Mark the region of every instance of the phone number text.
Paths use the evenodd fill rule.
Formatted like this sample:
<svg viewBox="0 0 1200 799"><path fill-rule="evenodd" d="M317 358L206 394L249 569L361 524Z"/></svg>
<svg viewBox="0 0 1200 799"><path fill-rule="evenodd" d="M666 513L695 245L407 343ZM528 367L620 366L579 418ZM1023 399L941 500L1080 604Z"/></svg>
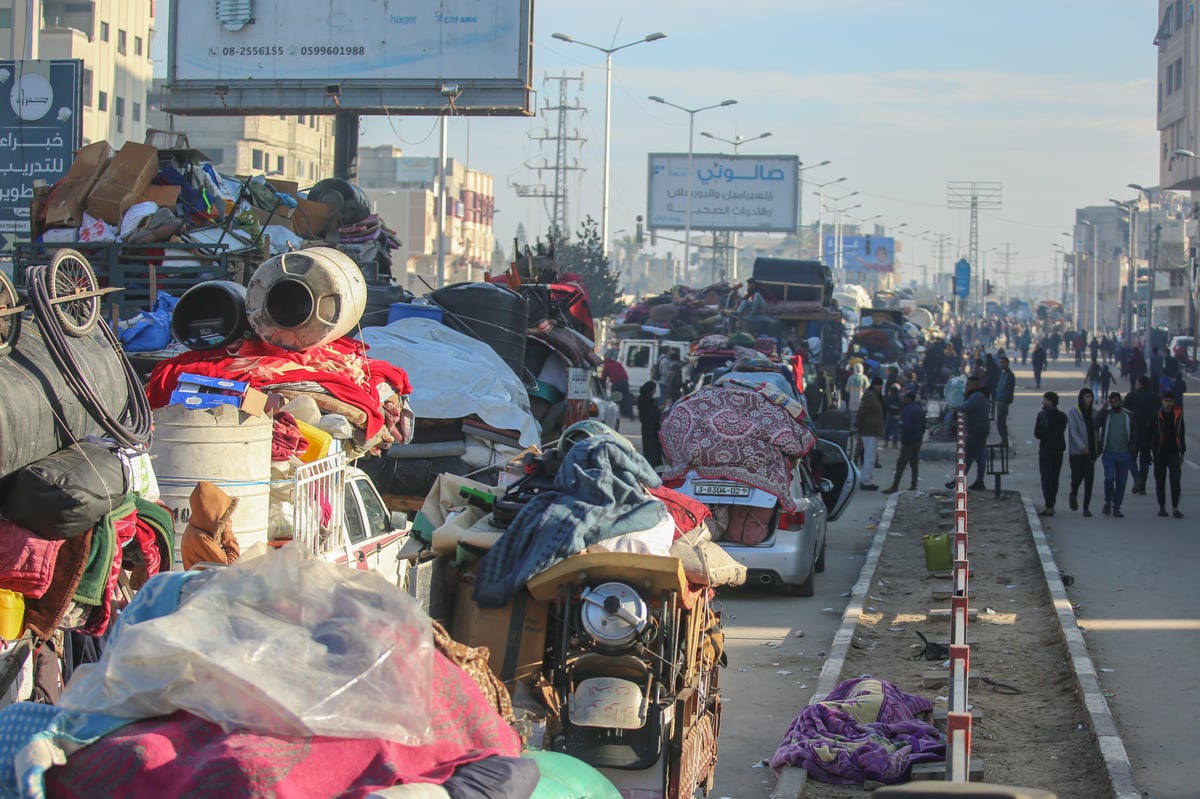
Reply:
<svg viewBox="0 0 1200 799"><path fill-rule="evenodd" d="M244 46L238 47L228 46L221 49L221 56L273 56L290 55L313 56L358 56L365 55L365 46L310 45L286 47L277 46Z"/></svg>

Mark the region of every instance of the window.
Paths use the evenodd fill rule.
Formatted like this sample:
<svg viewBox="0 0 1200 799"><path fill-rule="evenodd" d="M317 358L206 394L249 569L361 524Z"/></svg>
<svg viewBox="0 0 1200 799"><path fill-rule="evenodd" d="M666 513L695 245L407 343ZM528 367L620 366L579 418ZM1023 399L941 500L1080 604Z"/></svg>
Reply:
<svg viewBox="0 0 1200 799"><path fill-rule="evenodd" d="M263 152L257 149L252 149L252 168L256 170L261 170L263 167Z"/></svg>
<svg viewBox="0 0 1200 799"><path fill-rule="evenodd" d="M13 11L11 7L9 8L0 8L0 29L11 29L13 24L12 17L13 19Z"/></svg>
<svg viewBox="0 0 1200 799"><path fill-rule="evenodd" d="M102 112L108 111L108 96L106 92L100 91L98 94L98 98L97 109Z"/></svg>
<svg viewBox="0 0 1200 799"><path fill-rule="evenodd" d="M305 115L299 115L297 118L297 123L300 125L304 125L306 119Z"/></svg>
<svg viewBox="0 0 1200 799"><path fill-rule="evenodd" d="M276 158L276 172L280 174L284 173L285 169L285 157L279 154Z"/></svg>
<svg viewBox="0 0 1200 799"><path fill-rule="evenodd" d="M109 40L109 24L106 22L100 22L100 35L101 41L108 42Z"/></svg>
<svg viewBox="0 0 1200 799"><path fill-rule="evenodd" d="M135 55L143 55L143 39L139 36L134 36L134 49Z"/></svg>
<svg viewBox="0 0 1200 799"><path fill-rule="evenodd" d="M1174 3L1175 21L1175 29L1182 29L1184 20L1184 5L1183 0L1178 0Z"/></svg>
<svg viewBox="0 0 1200 799"><path fill-rule="evenodd" d="M137 122L141 122L141 104L135 101L132 105L132 121Z"/></svg>
<svg viewBox="0 0 1200 799"><path fill-rule="evenodd" d="M1166 93L1168 97L1174 90L1174 65L1167 65L1165 84L1166 84Z"/></svg>
<svg viewBox="0 0 1200 799"><path fill-rule="evenodd" d="M1183 71L1182 58L1178 58L1175 63L1175 90L1178 91L1183 88Z"/></svg>
<svg viewBox="0 0 1200 799"><path fill-rule="evenodd" d="M126 31L119 29L117 39L117 48L119 53L124 55L127 51L127 44Z"/></svg>
<svg viewBox="0 0 1200 799"><path fill-rule="evenodd" d="M91 107L93 103L93 71L85 67L82 74L82 79L81 92L83 105L86 107Z"/></svg>
<svg viewBox="0 0 1200 799"><path fill-rule="evenodd" d="M125 98L119 96L115 97L114 114L118 117L124 117L125 113Z"/></svg>

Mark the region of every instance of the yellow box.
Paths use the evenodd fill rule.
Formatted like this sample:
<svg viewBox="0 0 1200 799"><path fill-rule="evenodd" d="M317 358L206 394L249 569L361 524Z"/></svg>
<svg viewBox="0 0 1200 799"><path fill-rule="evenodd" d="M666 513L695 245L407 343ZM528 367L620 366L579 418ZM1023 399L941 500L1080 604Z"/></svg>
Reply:
<svg viewBox="0 0 1200 799"><path fill-rule="evenodd" d="M332 436L325 431L297 419L295 419L301 435L308 443L308 449L298 458L305 463L310 463L328 456L333 442Z"/></svg>
<svg viewBox="0 0 1200 799"><path fill-rule="evenodd" d="M23 594L5 589L0 589L0 638L11 641L19 638L23 630L24 604Z"/></svg>

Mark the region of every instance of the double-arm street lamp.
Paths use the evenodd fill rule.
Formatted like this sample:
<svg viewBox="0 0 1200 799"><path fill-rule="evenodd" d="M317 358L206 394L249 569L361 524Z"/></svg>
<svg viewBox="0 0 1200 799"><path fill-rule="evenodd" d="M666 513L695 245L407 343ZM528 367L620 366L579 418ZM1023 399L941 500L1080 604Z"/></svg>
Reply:
<svg viewBox="0 0 1200 799"><path fill-rule="evenodd" d="M1152 198L1150 190L1138 184L1131 183L1126 186L1146 195L1148 210L1148 234L1150 238L1148 245L1148 274L1146 331L1144 346L1144 352L1148 364L1151 348L1151 335L1153 327L1153 306L1157 251L1156 241L1157 237L1153 224L1153 213Z"/></svg>
<svg viewBox="0 0 1200 799"><path fill-rule="evenodd" d="M1100 264L1098 254L1096 225L1091 220L1080 220L1081 225L1085 225L1091 229L1092 237L1091 259L1092 263L1091 277L1092 283L1092 310L1090 322L1090 326L1093 332L1100 330L1098 310L1098 288L1100 276ZM1080 296L1079 301L1083 302L1084 298Z"/></svg>
<svg viewBox="0 0 1200 799"><path fill-rule="evenodd" d="M738 231L727 231L725 235L728 248L725 253L726 262L730 268L729 274L736 280L738 272ZM736 159L740 146L747 143L767 138L774 135L770 132L764 132L748 138L744 137L739 134L732 139L723 138L708 132L701 131L701 136L728 144L732 146ZM717 260L715 251L714 253L714 267Z"/></svg>
<svg viewBox="0 0 1200 799"><path fill-rule="evenodd" d="M612 54L641 43L657 41L666 38L666 33L656 32L634 41L615 47L607 48L577 40L565 33L553 33L552 38L590 48L604 53L606 60L605 116L603 165L601 231L602 253L607 257L609 246L609 199L611 107Z"/></svg>
<svg viewBox="0 0 1200 799"><path fill-rule="evenodd" d="M842 269L844 262L842 240L842 223L841 218L843 213L863 206L859 203L844 209L839 206L842 201L858 195L859 191L855 190L839 197L831 197L835 219L834 224L834 263L835 279L841 283L844 279Z"/></svg>
<svg viewBox="0 0 1200 799"><path fill-rule="evenodd" d="M846 181L848 179L844 176L834 180L816 184L818 191L814 192L818 198L818 213L817 226L818 248L818 260L823 263L824 259L823 211L823 192L825 187Z"/></svg>
<svg viewBox="0 0 1200 799"><path fill-rule="evenodd" d="M797 258L804 258L803 245L803 224L802 205L803 193L804 173L810 169L817 168L823 166L828 165L832 162L827 159L815 164L806 166L801 162L797 162L798 167L797 172L797 228L796 232L797 240ZM818 231L818 238L820 238L820 231Z"/></svg>
<svg viewBox="0 0 1200 799"><path fill-rule="evenodd" d="M1136 223L1137 203L1133 201L1120 201L1109 197L1108 200L1126 213L1128 218L1127 267L1126 287L1124 303L1124 319L1122 327L1126 345L1131 347L1133 342L1132 325L1133 293L1136 287L1136 267L1135 263L1136 241Z"/></svg>
<svg viewBox="0 0 1200 799"><path fill-rule="evenodd" d="M669 102L659 96L649 96L649 100L683 111L689 115L689 137L686 184L687 200L686 205L685 222L684 261L683 271L685 276L690 268L691 221L694 138L694 120L697 113L715 108L730 106L736 104L737 100L729 99L710 105L693 109Z"/></svg>
<svg viewBox="0 0 1200 799"><path fill-rule="evenodd" d="M735 157L737 156L739 147L744 144L772 136L772 132L765 132L748 138L737 134L733 139L729 139L718 136L711 133L701 131L701 136L728 144L733 147Z"/></svg>

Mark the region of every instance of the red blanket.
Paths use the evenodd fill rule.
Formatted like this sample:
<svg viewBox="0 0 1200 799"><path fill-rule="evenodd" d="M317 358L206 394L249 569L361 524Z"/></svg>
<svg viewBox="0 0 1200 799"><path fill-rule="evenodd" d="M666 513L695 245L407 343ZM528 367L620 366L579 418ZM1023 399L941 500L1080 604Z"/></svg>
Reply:
<svg viewBox="0 0 1200 799"><path fill-rule="evenodd" d="M458 766L493 755L518 756L521 742L516 732L493 710L471 678L439 652L435 654L435 676L431 743L424 746L408 746L387 740L327 738L287 739L245 732L226 733L218 726L185 712L129 724L70 756L66 765L46 772L47 795L65 799L92 799L101 785L103 795L131 799L162 799L208 797L231 799L341 797L358 799L379 788L409 782L444 783Z"/></svg>
<svg viewBox="0 0 1200 799"><path fill-rule="evenodd" d="M366 356L367 344L345 337L331 343L300 352L294 352L278 348L259 340L243 340L229 347L210 351L191 351L161 362L154 368L146 387L151 408L166 406L182 372L245 382L259 389L283 383L310 381L318 383L334 397L363 410L367 414L366 439L371 440L385 424L377 384L387 383L403 396L413 391L407 375L402 368Z"/></svg>

